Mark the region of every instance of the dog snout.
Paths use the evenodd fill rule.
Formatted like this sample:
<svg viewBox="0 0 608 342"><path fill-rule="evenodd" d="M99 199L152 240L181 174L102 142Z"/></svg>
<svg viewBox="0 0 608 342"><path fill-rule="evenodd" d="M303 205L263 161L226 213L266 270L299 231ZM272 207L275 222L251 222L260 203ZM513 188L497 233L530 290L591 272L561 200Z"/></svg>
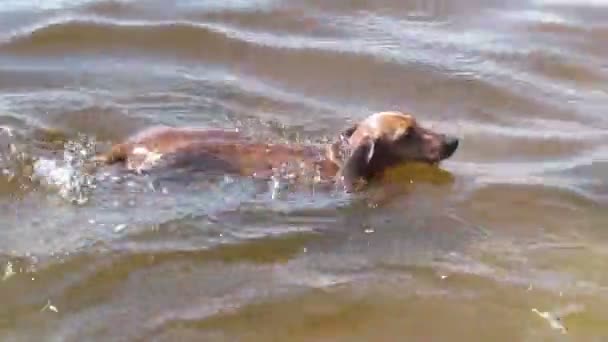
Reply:
<svg viewBox="0 0 608 342"><path fill-rule="evenodd" d="M444 141L444 145L442 153L442 159L446 159L451 157L455 152L457 149L459 145L459 139L455 137L451 136L445 136Z"/></svg>

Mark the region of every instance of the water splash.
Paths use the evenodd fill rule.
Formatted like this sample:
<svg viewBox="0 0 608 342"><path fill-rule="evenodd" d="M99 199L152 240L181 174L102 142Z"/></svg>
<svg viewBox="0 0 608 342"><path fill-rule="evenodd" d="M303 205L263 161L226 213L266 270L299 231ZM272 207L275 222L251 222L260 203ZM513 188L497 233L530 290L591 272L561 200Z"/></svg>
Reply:
<svg viewBox="0 0 608 342"><path fill-rule="evenodd" d="M2 127L0 130L0 144L2 144L2 148L0 148L0 176L2 183L16 185L20 190L27 191L30 187L30 178L32 171L32 161L31 154L24 150L25 149L15 143L15 137L11 128Z"/></svg>
<svg viewBox="0 0 608 342"><path fill-rule="evenodd" d="M79 205L85 205L89 200L91 194L95 187L95 177L88 169L89 162L94 155L95 151L95 139L79 133L78 138L66 142L64 146L63 156L63 160L57 160L40 158L34 162L33 169L33 177L45 185L51 187L57 188L60 196L72 203Z"/></svg>

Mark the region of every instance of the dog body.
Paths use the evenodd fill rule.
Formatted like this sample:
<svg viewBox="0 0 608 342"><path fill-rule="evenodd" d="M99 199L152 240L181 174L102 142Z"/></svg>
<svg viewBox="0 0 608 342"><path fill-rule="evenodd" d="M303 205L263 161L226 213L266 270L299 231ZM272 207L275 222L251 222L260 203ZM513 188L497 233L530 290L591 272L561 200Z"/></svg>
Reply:
<svg viewBox="0 0 608 342"><path fill-rule="evenodd" d="M260 178L267 178L277 173L284 176L295 177L314 172L320 180L328 180L337 174L339 168L337 163L327 158L324 148L310 145L280 144L272 144L253 141L251 138L235 131L193 128L153 127L142 131L122 142L113 146L109 152L99 156L96 160L109 164L123 161L129 170L144 172L155 168L168 167L182 167L200 169L210 172L218 171Z"/></svg>
<svg viewBox="0 0 608 342"><path fill-rule="evenodd" d="M110 151L97 157L97 161L108 164L125 161L128 169L141 172L161 166L170 167L190 167L195 166L207 171L216 171L265 178L278 174L292 178L313 174L317 181L341 181L347 191L353 191L360 181L366 182L382 174L387 168L410 161L436 164L452 155L458 146L458 140L429 130L418 125L412 116L399 112L380 112L370 116L343 132L333 144L325 147L290 144L270 144L258 142L235 131L188 128L155 127L143 131L112 147Z"/></svg>

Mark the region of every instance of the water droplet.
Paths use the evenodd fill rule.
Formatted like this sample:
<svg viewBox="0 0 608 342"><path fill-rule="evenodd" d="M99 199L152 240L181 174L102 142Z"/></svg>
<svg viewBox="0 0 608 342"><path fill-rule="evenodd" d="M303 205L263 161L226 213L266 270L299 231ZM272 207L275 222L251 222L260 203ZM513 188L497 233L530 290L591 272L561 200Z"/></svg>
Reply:
<svg viewBox="0 0 608 342"><path fill-rule="evenodd" d="M567 330L565 326L560 322L560 318L555 315L555 314L548 312L542 312L535 308L534 307L531 311L535 313L542 318L546 320L549 324L551 328L558 330L560 330L562 334L566 334Z"/></svg>
<svg viewBox="0 0 608 342"><path fill-rule="evenodd" d="M41 312L43 312L47 310L57 313L58 313L58 310L56 306L52 305L50 300L48 300L46 304L40 311Z"/></svg>
<svg viewBox="0 0 608 342"><path fill-rule="evenodd" d="M120 224L116 226L115 225L114 231L115 233L119 233L127 228L127 225L125 224Z"/></svg>

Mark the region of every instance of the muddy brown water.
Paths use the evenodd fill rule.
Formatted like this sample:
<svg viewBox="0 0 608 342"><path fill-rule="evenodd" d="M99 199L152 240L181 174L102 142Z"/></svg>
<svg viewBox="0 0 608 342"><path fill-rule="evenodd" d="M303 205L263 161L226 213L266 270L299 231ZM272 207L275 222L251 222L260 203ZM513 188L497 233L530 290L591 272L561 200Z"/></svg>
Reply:
<svg viewBox="0 0 608 342"><path fill-rule="evenodd" d="M608 335L608 1L433 1L259 0L201 1L5 0L0 9L0 221L0 341L607 341ZM147 125L158 124L237 128L264 140L321 144L349 124L373 112L388 109L412 110L425 124L462 138L459 151L437 171L404 168L393 179L405 191L379 206L335 191L290 191L287 187L220 175L201 175L185 181L183 175L128 175L111 168L90 176L78 164L94 147L101 148ZM540 317L545 311L561 320Z"/></svg>

